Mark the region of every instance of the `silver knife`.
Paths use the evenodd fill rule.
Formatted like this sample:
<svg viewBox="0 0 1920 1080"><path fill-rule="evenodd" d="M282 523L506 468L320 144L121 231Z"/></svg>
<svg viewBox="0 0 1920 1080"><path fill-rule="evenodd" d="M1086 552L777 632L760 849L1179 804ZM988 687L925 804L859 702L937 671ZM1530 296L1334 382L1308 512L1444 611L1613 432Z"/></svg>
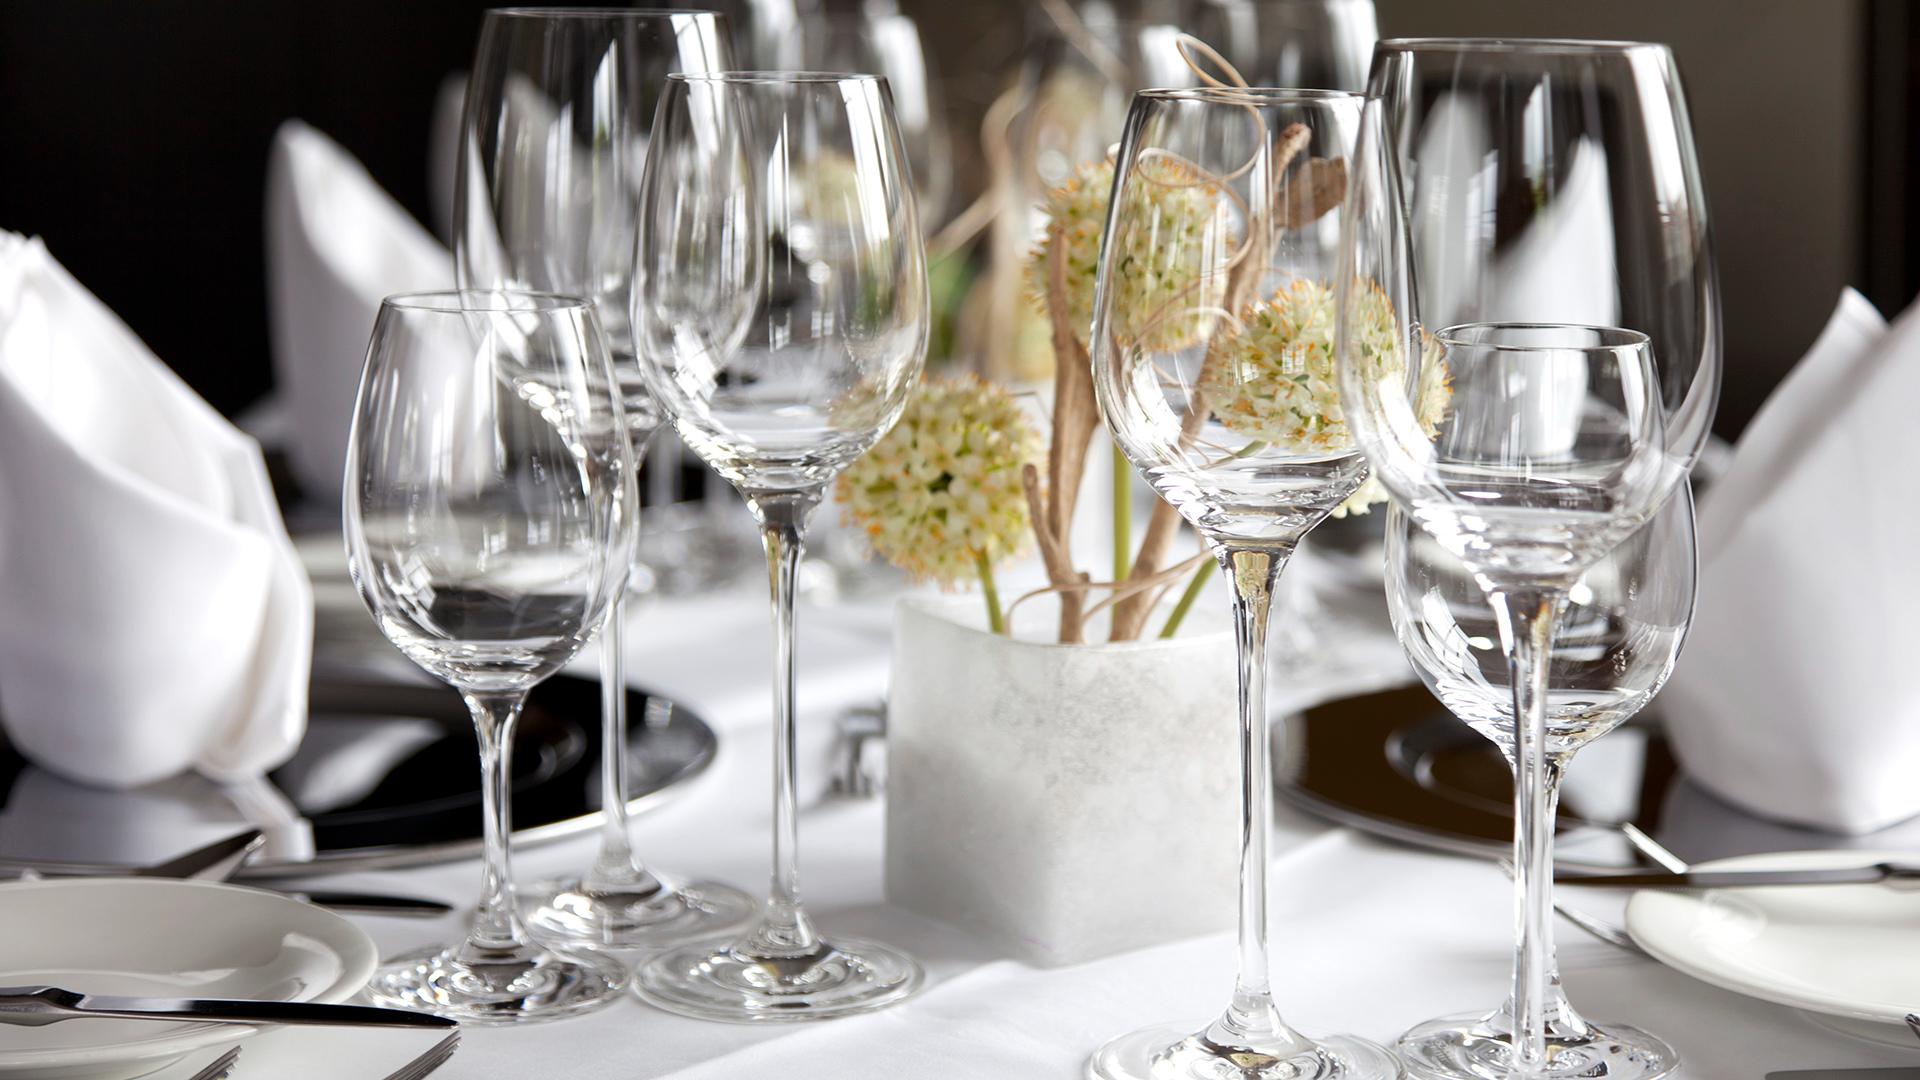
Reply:
<svg viewBox="0 0 1920 1080"><path fill-rule="evenodd" d="M441 901L416 897L371 893L319 890L285 890L282 895L328 909L397 916L437 917L449 914L454 910L453 906Z"/></svg>
<svg viewBox="0 0 1920 1080"><path fill-rule="evenodd" d="M260 829L250 829L163 862L133 870L133 876L145 877L225 881L254 853L265 844L265 835Z"/></svg>
<svg viewBox="0 0 1920 1080"><path fill-rule="evenodd" d="M1835 884L1885 883L1896 888L1920 888L1920 863L1890 862L1853 867L1777 870L1710 870L1673 873L1664 871L1640 873L1557 873L1554 878L1558 884L1573 886L1710 889Z"/></svg>
<svg viewBox="0 0 1920 1080"><path fill-rule="evenodd" d="M434 1028L444 1029L458 1026L454 1020L427 1013L353 1005L235 1000L140 998L87 995L53 986L0 987L0 1023L41 1026L78 1018L110 1018L196 1022Z"/></svg>

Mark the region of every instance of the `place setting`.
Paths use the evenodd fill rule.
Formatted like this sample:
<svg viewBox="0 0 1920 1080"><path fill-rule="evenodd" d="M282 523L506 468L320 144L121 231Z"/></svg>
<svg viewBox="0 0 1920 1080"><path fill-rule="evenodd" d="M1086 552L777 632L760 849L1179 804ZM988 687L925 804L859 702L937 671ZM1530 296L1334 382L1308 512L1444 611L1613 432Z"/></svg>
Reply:
<svg viewBox="0 0 1920 1080"><path fill-rule="evenodd" d="M1674 15L1645 15L1647 41L1609 39L1573 12L1540 16L1570 36L1403 36L1534 24L1367 0L938 6L757 0L716 10L515 7L365 16L368 37L427 33L412 70L370 70L360 104L269 88L246 132L250 290L211 305L189 257L130 292L57 217L0 221L0 916L0 1077L24 1080L412 1080L503 1075L1081 1077L1092 1080L1904 1079L1920 1072L1920 732L1905 674L1914 516L1903 496L1920 337L1892 271L1761 292L1744 264L1746 200L1781 177L1725 167L1723 68ZM301 25L317 51L287 85L339 83L327 29ZM205 340L168 331L151 298L201 308ZM1886 163L1857 192L1866 222L1899 190ZM204 357L242 321L261 354ZM1891 44L1873 57L1875 109L1889 110ZM1862 260L1895 258L1862 224Z"/></svg>

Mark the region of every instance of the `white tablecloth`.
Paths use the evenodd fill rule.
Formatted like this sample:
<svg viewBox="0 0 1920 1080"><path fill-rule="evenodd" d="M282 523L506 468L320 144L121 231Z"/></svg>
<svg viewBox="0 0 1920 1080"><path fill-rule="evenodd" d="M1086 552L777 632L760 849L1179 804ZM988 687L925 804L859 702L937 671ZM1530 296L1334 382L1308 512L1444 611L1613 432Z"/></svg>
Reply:
<svg viewBox="0 0 1920 1080"><path fill-rule="evenodd" d="M539 1026L469 1030L455 1058L436 1075L451 1080L540 1077L598 1080L789 1078L796 1080L1016 1080L1079 1076L1087 1054L1105 1039L1148 1023L1207 1018L1224 1005L1234 973L1229 935L1186 941L1064 969L1040 970L1007 959L960 931L888 906L882 900L882 804L828 796L825 769L834 716L849 705L879 700L886 680L889 625L884 603L801 610L802 880L809 908L824 929L875 937L907 948L929 968L930 986L919 998L881 1013L824 1024L737 1026L682 1019L629 1000L588 1016ZM1275 865L1275 982L1284 1013L1304 1031L1347 1031L1384 1041L1429 1016L1495 1006L1507 988L1511 924L1508 883L1494 864L1394 846L1281 809ZM768 689L771 644L764 595L744 589L725 598L638 604L629 635L631 680L665 691L699 711L722 735L720 758L682 797L635 821L640 852L662 868L765 888L770 828ZM1755 1080L1776 1069L1920 1064L1920 1049L1902 1053L1830 1032L1793 1010L1735 996L1561 926L1560 961L1569 994L1586 1015L1632 1023L1670 1039L1683 1055L1685 1077ZM1357 631L1338 651L1346 668L1316 683L1275 688L1307 699L1406 674L1391 637ZM468 863L334 878L330 885L431 895L466 904L477 893L479 868ZM361 919L386 953L451 939L460 932L459 920ZM516 866L522 881L579 869L592 855L591 839L521 853Z"/></svg>

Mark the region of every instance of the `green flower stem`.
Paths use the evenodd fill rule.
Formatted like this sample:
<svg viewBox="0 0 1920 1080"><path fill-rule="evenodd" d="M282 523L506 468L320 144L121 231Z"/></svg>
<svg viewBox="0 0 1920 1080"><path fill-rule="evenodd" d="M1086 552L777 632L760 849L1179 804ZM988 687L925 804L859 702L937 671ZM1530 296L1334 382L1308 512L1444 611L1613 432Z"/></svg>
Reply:
<svg viewBox="0 0 1920 1080"><path fill-rule="evenodd" d="M1203 561L1197 569L1195 575L1183 593L1159 635L1160 639L1171 639L1176 633L1181 623L1202 592L1212 576L1214 567L1212 563Z"/></svg>
<svg viewBox="0 0 1920 1080"><path fill-rule="evenodd" d="M1132 547L1131 532L1133 511L1132 467L1116 443L1112 450L1113 556L1113 582L1123 582L1130 576Z"/></svg>
<svg viewBox="0 0 1920 1080"><path fill-rule="evenodd" d="M995 634L1004 636L1007 631L991 563L985 551L976 552L976 565L988 614L990 631Z"/></svg>

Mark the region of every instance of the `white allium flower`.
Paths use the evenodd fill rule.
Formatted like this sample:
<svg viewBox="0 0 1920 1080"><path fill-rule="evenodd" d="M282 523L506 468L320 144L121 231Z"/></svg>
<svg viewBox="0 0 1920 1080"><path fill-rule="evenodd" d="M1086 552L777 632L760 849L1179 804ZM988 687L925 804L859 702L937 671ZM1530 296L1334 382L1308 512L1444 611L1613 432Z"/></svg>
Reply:
<svg viewBox="0 0 1920 1080"><path fill-rule="evenodd" d="M930 578L949 588L976 575L981 556L991 565L1019 551L1030 531L1022 482L1023 467L1042 458L1041 438L1013 398L1001 388L969 375L929 379L921 385L897 425L837 480L836 497L879 555L921 580Z"/></svg>

